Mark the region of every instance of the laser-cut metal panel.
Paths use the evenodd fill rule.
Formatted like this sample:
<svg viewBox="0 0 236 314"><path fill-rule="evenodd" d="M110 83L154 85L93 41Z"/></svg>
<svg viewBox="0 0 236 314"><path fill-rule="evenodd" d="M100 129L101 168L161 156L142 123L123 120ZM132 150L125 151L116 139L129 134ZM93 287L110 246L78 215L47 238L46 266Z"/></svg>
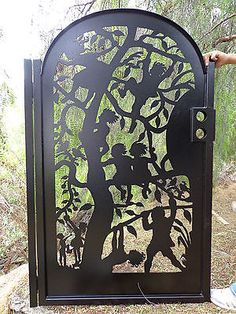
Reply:
<svg viewBox="0 0 236 314"><path fill-rule="evenodd" d="M43 194L38 193L38 231L39 279L39 304L78 304L96 302L145 302L142 293L152 300L161 301L203 301L209 299L210 227L210 217L211 199L204 194L211 189L212 138L214 123L212 108L208 107L207 76L200 52L191 38L177 25L161 16L136 10L114 10L93 14L73 23L54 40L46 55L37 89L41 89L41 99L35 100L35 106L43 106L35 120L41 119L42 148L39 137L36 143L36 154L43 148L41 171L42 176ZM205 131L202 139L197 138L195 132L199 128ZM204 117L199 122L197 107ZM35 184L41 184L41 174Z"/></svg>

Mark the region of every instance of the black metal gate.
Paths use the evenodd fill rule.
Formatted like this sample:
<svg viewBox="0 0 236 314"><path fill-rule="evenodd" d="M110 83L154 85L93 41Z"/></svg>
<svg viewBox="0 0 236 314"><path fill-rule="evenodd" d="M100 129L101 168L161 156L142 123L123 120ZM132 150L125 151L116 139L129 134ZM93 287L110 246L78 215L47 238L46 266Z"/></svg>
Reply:
<svg viewBox="0 0 236 314"><path fill-rule="evenodd" d="M109 303L145 302L144 296L152 301L163 302L183 301L199 302L209 300L210 268L212 145L214 138L213 78L214 66L211 62L207 71L197 45L185 31L173 22L155 14L142 11L121 9L96 13L76 21L60 33L49 48L42 65L40 60L25 60L25 89L29 238L31 305Z"/></svg>

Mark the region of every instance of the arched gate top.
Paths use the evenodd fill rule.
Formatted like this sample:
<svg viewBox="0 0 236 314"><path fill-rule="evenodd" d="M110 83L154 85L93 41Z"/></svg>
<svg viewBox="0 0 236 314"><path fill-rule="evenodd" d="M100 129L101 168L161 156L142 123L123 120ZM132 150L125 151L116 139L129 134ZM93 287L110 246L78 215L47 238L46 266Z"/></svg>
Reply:
<svg viewBox="0 0 236 314"><path fill-rule="evenodd" d="M182 39L186 39L186 45L188 42L195 51L204 74L206 73L206 67L202 57L202 54L198 46L191 36L179 25L173 21L165 17L155 13L137 9L113 9L111 10L106 10L93 13L83 17L75 21L70 24L58 34L52 42L47 51L42 65L42 72L43 72L48 59L50 55L52 50L57 47L59 41L64 40L68 35L73 29L83 32L83 23L89 23L93 20L99 21L99 25L106 24L115 25L119 25L136 26L143 26L144 23L146 27L151 25L155 25L161 24L165 28L169 28L168 32L174 32L176 40L181 35ZM95 24L91 24L91 31ZM142 18L146 18L145 23ZM89 27L87 27L86 30L87 31ZM150 25L147 23L151 23Z"/></svg>

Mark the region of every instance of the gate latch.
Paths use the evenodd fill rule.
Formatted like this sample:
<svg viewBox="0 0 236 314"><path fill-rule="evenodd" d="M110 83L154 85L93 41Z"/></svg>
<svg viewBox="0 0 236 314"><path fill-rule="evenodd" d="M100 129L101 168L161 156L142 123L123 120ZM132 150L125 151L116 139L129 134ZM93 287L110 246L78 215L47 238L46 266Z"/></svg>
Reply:
<svg viewBox="0 0 236 314"><path fill-rule="evenodd" d="M215 109L210 107L192 107L190 110L191 135L191 141L194 142L213 142L215 139Z"/></svg>

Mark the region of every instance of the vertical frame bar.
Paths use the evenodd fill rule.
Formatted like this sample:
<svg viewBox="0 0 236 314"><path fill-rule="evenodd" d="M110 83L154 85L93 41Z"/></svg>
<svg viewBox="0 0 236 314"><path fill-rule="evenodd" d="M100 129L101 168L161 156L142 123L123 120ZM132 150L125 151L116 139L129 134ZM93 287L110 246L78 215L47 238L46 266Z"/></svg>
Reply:
<svg viewBox="0 0 236 314"><path fill-rule="evenodd" d="M26 174L27 196L27 210L28 232L28 250L29 272L30 301L30 306L33 307L37 306L37 275L36 252L36 235L35 212L35 201L34 192L35 188L34 183L34 145L33 114L33 95L32 72L32 60L24 60L24 92L25 114L25 131L26 153Z"/></svg>
<svg viewBox="0 0 236 314"><path fill-rule="evenodd" d="M44 304L46 296L45 285L45 233L44 210L44 204L43 181L43 152L42 119L41 87L41 60L33 60L33 67L34 85L33 89L34 101L34 117L35 139L35 163L36 185L36 207L37 229L37 242L38 264L38 280L39 300L39 304L42 305Z"/></svg>
<svg viewBox="0 0 236 314"><path fill-rule="evenodd" d="M202 267L203 271L202 277L203 283L203 292L206 301L210 301L210 292L211 270L211 252L212 218L212 186L213 164L213 141L206 142L205 151L205 182L204 193L205 191L204 200L204 206L203 219L204 223L203 230L203 263ZM205 106L214 110L214 78L215 64L214 62L210 62L207 68L206 80L205 97ZM215 124L215 119L211 122ZM212 127L215 128L215 125Z"/></svg>

